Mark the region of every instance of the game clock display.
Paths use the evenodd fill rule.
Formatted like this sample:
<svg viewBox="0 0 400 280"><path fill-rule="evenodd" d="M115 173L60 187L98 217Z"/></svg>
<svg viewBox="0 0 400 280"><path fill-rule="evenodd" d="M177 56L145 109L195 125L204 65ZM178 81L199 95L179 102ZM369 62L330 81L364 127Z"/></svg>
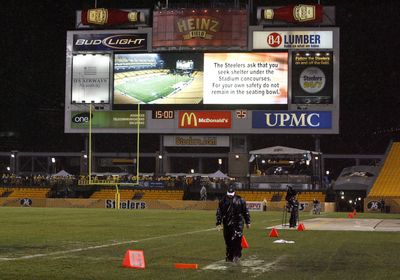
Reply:
<svg viewBox="0 0 400 280"><path fill-rule="evenodd" d="M152 118L155 119L174 119L174 111L172 110L153 110L152 113Z"/></svg>

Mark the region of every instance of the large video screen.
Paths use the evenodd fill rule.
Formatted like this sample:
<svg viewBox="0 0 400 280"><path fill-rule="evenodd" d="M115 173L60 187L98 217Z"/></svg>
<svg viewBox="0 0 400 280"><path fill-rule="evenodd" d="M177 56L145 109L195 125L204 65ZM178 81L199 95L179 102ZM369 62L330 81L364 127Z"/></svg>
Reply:
<svg viewBox="0 0 400 280"><path fill-rule="evenodd" d="M288 52L274 53L142 53L114 54L114 87L113 102L115 106L137 104L162 106L163 105L199 105L212 107L214 105L287 105L288 99Z"/></svg>
<svg viewBox="0 0 400 280"><path fill-rule="evenodd" d="M203 101L203 53L192 53L188 54L182 53L141 53L139 54L115 54L114 59L114 104L199 104Z"/></svg>

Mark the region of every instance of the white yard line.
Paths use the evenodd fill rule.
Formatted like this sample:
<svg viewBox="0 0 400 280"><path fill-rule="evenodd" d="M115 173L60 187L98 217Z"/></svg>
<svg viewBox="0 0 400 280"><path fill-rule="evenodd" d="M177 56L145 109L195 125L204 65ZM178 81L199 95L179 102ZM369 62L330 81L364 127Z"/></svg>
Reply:
<svg viewBox="0 0 400 280"><path fill-rule="evenodd" d="M122 245L147 241L166 238L175 237L193 234L216 230L214 227L209 229L194 231L164 235L151 237L138 240L133 240L118 242L107 244L92 246L61 251L52 252L43 254L39 254L27 255L19 257L0 257L0 261L9 261L29 259L41 257L46 257L50 256L67 254L72 253L92 250Z"/></svg>

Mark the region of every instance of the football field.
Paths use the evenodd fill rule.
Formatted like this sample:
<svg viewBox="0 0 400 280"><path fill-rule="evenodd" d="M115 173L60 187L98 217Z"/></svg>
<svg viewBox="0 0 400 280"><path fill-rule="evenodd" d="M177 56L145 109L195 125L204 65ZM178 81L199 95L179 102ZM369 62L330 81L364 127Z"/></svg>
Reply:
<svg viewBox="0 0 400 280"><path fill-rule="evenodd" d="M191 78L186 75L161 74L157 75L149 75L149 77L143 76L144 77L127 78L122 82L115 86L115 89L124 94L135 98L145 103L149 103L162 98L166 97L172 93L178 91L186 86L186 83L190 82Z"/></svg>
<svg viewBox="0 0 400 280"><path fill-rule="evenodd" d="M278 229L279 238L269 238L267 227L281 225L282 212L252 212L252 228L244 232L249 245L249 249L244 249L241 263L233 265L224 263L224 253L225 249L222 233L215 230L215 211L191 211L88 209L53 208L21 208L1 207L0 212L0 279L209 279L399 279L398 258L400 247L400 233L392 231L312 230L303 231ZM144 251L146 266L145 270L131 269L122 267L122 260L127 249ZM400 215L388 214L366 214L360 213L354 221L360 221L366 218L373 219L400 221ZM174 268L174 263L195 263L199 266L197 270L180 270ZM318 219L330 218L346 219L348 213L334 213L318 216ZM300 219L304 220L317 217L306 213L300 213ZM291 244L277 244L272 242L279 239L295 242ZM317 224L325 224L319 220Z"/></svg>

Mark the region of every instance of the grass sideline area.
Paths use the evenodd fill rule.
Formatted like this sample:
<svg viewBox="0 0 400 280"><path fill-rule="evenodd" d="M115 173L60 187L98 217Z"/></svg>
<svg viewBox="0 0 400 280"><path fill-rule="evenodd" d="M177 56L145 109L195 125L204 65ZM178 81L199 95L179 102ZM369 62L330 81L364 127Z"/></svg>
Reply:
<svg viewBox="0 0 400 280"><path fill-rule="evenodd" d="M279 239L293 240L296 244L273 244L274 238L269 238L266 227L280 224L282 212L252 212L252 228L244 232L250 248L244 250L241 265L227 265L223 262L225 249L222 233L214 230L215 220L215 211L122 210L98 209L48 208L22 208L0 207L0 279L202 279L395 279L399 279L398 258L400 246L400 232L307 231L279 230ZM146 269L142 270L123 268L121 264L125 253L129 249L144 250ZM400 219L400 214L374 214L358 213L357 218L383 218ZM173 267L174 263L198 263L199 270L178 270ZM323 216L344 218L348 213L332 213ZM301 213L300 219L315 218L307 213Z"/></svg>

